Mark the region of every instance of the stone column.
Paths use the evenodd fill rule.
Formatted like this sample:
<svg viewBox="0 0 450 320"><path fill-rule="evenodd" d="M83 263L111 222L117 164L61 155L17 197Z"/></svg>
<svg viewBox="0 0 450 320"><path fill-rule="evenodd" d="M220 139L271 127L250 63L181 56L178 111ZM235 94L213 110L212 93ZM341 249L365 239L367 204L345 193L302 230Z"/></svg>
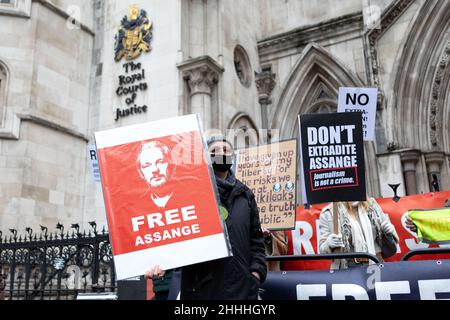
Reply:
<svg viewBox="0 0 450 320"><path fill-rule="evenodd" d="M405 186L407 195L414 195L418 193L417 185L416 170L416 165L420 157L420 153L416 150L412 150L401 153L401 161L403 166L403 170L405 182Z"/></svg>
<svg viewBox="0 0 450 320"><path fill-rule="evenodd" d="M260 73L256 73L256 84L258 92L258 101L261 107L262 123L262 129L267 130L266 133L265 140L270 144L271 136L268 119L269 107L272 103L271 96L272 92L275 87L276 83L276 75L271 72L269 68L264 70Z"/></svg>
<svg viewBox="0 0 450 320"><path fill-rule="evenodd" d="M204 56L197 58L188 60L179 64L178 67L182 73L183 79L187 82L190 91L189 98L189 105L188 112L193 114L198 113L202 116L204 129L206 130L212 128L213 124L213 114L219 112L217 105L213 105L213 92L219 81L220 75L225 71L218 63L208 56Z"/></svg>
<svg viewBox="0 0 450 320"><path fill-rule="evenodd" d="M425 154L425 159L427 167L428 176L430 188L431 191L434 191L432 184L433 179L433 175L437 176L439 182L440 190L442 190L442 186L440 176L441 178L441 168L444 161L445 156L444 153L440 152L433 152Z"/></svg>

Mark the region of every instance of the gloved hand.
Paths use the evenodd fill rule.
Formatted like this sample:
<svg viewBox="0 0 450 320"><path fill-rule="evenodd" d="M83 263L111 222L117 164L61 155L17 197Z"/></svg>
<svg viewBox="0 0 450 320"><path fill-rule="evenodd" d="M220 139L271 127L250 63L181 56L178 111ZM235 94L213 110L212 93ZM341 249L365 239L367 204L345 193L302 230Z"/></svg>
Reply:
<svg viewBox="0 0 450 320"><path fill-rule="evenodd" d="M407 217L405 223L406 221L406 227L413 232L417 233L417 227L414 223L412 219L408 216Z"/></svg>
<svg viewBox="0 0 450 320"><path fill-rule="evenodd" d="M382 222L381 226L383 233L388 234L394 234L395 230L395 228L391 222L387 220L386 220Z"/></svg>
<svg viewBox="0 0 450 320"><path fill-rule="evenodd" d="M325 243L326 246L331 250L338 248L343 248L344 246L343 240L342 239L342 235L330 234L327 239Z"/></svg>

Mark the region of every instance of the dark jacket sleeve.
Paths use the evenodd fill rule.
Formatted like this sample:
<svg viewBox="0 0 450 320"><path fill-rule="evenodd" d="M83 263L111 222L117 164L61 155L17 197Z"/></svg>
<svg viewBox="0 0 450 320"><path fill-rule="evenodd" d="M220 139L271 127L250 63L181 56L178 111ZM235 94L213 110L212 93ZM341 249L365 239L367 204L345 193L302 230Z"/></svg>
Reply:
<svg viewBox="0 0 450 320"><path fill-rule="evenodd" d="M258 208L253 193L251 193L250 201L251 211L251 231L250 237L251 265L250 272L257 272L260 276L262 284L265 281L267 274L266 256L265 249L264 238L260 222L260 218Z"/></svg>

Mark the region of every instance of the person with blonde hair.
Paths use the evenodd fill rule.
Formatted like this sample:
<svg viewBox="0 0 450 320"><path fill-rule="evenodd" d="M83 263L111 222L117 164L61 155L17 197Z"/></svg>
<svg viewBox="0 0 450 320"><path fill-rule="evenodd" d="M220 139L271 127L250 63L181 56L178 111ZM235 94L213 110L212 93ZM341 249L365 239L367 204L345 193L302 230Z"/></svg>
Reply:
<svg viewBox="0 0 450 320"><path fill-rule="evenodd" d="M380 261L394 255L397 251L397 246L399 239L394 226L387 215L382 210L375 199L371 198L366 201L341 202L330 204L321 211L319 228L320 232L319 243L319 252L323 254L338 253L368 253L378 257ZM331 269L345 269L350 267L363 266L372 263L369 259L363 258L358 259L338 259L333 261ZM334 214L338 214L338 231L334 230L334 222L333 218Z"/></svg>

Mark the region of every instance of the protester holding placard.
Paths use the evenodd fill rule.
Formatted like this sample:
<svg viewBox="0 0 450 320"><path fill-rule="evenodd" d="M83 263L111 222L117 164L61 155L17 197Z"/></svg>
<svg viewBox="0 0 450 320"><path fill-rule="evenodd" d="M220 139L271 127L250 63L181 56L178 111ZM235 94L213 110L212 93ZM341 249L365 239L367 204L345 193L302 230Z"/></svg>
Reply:
<svg viewBox="0 0 450 320"><path fill-rule="evenodd" d="M364 201L366 196L365 162L362 117L362 113L350 113L322 114L306 114L299 116L300 137L302 154L300 166L302 169L303 203L312 204L343 201Z"/></svg>
<svg viewBox="0 0 450 320"><path fill-rule="evenodd" d="M409 213L406 217L405 223L407 228L411 231L417 234L419 230L416 224L412 218L411 217L411 212L409 212ZM449 232L447 227L444 233L444 238L448 238L448 240L443 240L445 241L449 241L450 239L450 230ZM449 208L450 208L450 199L447 199L444 205L444 209ZM445 224L449 225L446 222L448 219L444 213L444 217L446 217L446 218L445 222L441 222L440 223L445 225ZM437 221L430 221L431 224L439 224L439 222ZM432 213L432 211L429 211L425 210L425 216L427 213ZM432 217L432 214L428 215ZM439 235L442 236L442 234ZM419 238L421 238L420 235ZM422 240L424 240L423 237ZM425 219L420 219L423 220Z"/></svg>
<svg viewBox="0 0 450 320"><path fill-rule="evenodd" d="M231 249L225 225L221 218L213 174L198 115L190 115L97 132L95 137L111 243L117 280L122 280L143 275L149 265L160 264L164 271L198 263L231 257Z"/></svg>
<svg viewBox="0 0 450 320"><path fill-rule="evenodd" d="M393 255L397 252L397 246L399 238L395 229L389 218L382 210L374 198L372 198L367 201L363 202L358 201L354 202L340 202L329 205L322 210L320 217L319 230L320 228L319 250L321 254L339 252L350 253L354 252L359 253L368 253L377 256L381 261ZM331 269L344 269L351 267L368 265L371 262L367 259L340 259L333 262ZM338 220L338 231L334 230L333 217L337 208Z"/></svg>
<svg viewBox="0 0 450 320"><path fill-rule="evenodd" d="M233 257L193 265L182 268L181 292L181 300L257 300L259 287L265 280L267 273L263 232L261 228L258 210L254 195L250 189L237 179L231 169L234 152L231 143L222 136L215 136L208 140L208 145L220 197L222 217L226 224L232 248ZM149 277L160 277L164 275L164 271L157 265L151 269L145 274Z"/></svg>

